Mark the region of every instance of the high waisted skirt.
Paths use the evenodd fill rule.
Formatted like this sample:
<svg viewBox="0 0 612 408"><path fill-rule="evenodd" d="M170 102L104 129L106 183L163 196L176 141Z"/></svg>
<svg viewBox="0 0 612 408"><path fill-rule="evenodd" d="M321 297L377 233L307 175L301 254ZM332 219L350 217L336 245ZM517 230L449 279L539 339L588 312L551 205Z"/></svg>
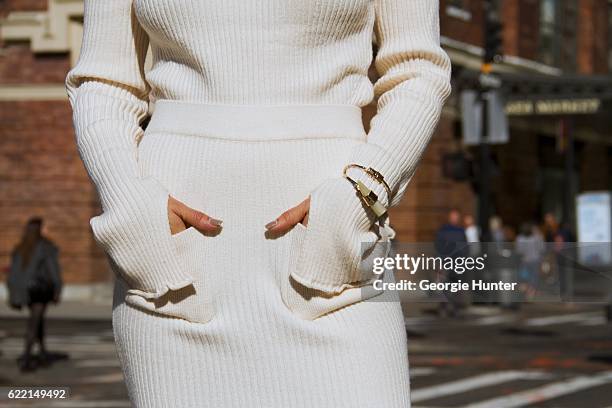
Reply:
<svg viewBox="0 0 612 408"><path fill-rule="evenodd" d="M113 311L113 330L130 398L134 407L263 408L404 408L410 406L407 343L401 307L397 302L357 298L340 293L314 303L317 311L310 319L297 312L314 292L302 291L289 280L291 261L299 251L299 242L309 229L300 224L281 237L266 237L264 225L303 200L324 180L340 176L353 146L366 140L359 107L338 105L256 106L226 106L159 100L138 149L138 163L144 175L157 178L177 200L224 222L221 233L215 236L203 235L193 227L172 236L179 256L183 256L196 276L192 291L149 300L128 293L125 281L116 281Z"/></svg>

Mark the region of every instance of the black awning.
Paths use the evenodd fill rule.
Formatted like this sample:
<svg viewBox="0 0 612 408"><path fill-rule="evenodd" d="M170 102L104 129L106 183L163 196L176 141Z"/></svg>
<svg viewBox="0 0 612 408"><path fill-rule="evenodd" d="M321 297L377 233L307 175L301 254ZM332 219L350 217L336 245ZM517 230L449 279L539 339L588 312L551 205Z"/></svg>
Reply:
<svg viewBox="0 0 612 408"><path fill-rule="evenodd" d="M597 98L603 100L612 100L612 75L587 75L565 74L558 76L530 73L493 73L496 77L500 79L501 83L500 91L504 94L507 100L520 99L546 99ZM478 89L481 72L461 67L457 67L453 74L454 86L460 89Z"/></svg>

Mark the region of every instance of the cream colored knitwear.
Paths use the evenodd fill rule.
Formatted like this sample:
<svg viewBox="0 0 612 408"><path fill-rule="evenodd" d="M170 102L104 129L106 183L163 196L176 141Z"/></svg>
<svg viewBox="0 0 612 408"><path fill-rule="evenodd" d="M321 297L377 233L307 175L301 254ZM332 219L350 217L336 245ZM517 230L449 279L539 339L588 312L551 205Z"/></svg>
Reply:
<svg viewBox="0 0 612 408"><path fill-rule="evenodd" d="M347 162L373 167L385 176L394 194L387 198L379 187L377 193L393 205L398 203L436 126L444 102L450 91L450 60L439 44L438 2L433 0L335 0L325 1L279 0L249 1L240 0L183 2L172 0L85 0L83 44L78 62L67 75L66 85L74 116L78 148L87 169L99 192L104 213L91 221L95 237L125 274L131 293L149 299L190 284L194 280L173 247L166 212L167 191L154 179L140 176L137 164L137 143L143 133L140 123L148 111L148 102L164 99L230 106L343 105L362 107L378 96L378 109L365 143L355 146ZM312 221L304 241L297 269L291 273L299 283L334 294L363 279L357 271L358 243L371 240L371 217L355 195L352 187L339 174L312 191ZM373 31L379 48L374 62L381 78L373 85L366 74L371 63ZM149 43L153 54L153 67L145 76L143 64Z"/></svg>

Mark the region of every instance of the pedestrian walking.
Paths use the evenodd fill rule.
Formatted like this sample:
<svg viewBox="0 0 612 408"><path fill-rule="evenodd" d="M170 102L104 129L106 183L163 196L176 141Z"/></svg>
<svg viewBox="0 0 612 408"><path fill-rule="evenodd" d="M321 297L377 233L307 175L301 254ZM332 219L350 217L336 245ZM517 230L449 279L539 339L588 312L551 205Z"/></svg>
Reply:
<svg viewBox="0 0 612 408"><path fill-rule="evenodd" d="M504 226L503 221L500 216L494 215L489 220L489 228L490 232L491 240L495 245L499 249L503 249L503 245L506 241L506 234L504 230Z"/></svg>
<svg viewBox="0 0 612 408"><path fill-rule="evenodd" d="M456 209L451 209L448 214L448 219L446 223L442 225L437 232L434 244L438 256L444 258L455 258L469 256L466 233L461 224L461 213ZM441 302L439 312L442 315L447 315L451 317L455 317L459 309L465 305L462 292L452 293L447 291L445 294L446 301ZM460 279L460 275L453 270L443 270L441 273L441 280L451 283L456 282Z"/></svg>
<svg viewBox="0 0 612 408"><path fill-rule="evenodd" d="M470 214L466 214L463 218L463 222L465 230L466 239L469 246L469 252L471 256L476 256L480 253L481 249L480 244L480 230L475 223L474 217Z"/></svg>
<svg viewBox="0 0 612 408"><path fill-rule="evenodd" d="M520 257L519 277L523 291L528 299L533 299L537 292L541 265L544 252L544 239L534 225L530 223L526 223L521 226L521 232L517 237L515 243L515 248L517 253Z"/></svg>
<svg viewBox="0 0 612 408"><path fill-rule="evenodd" d="M25 371L33 370L36 366L32 353L33 348L37 342L39 349L38 362L45 364L48 360L48 356L44 341L45 327L45 314L47 306L50 302L58 303L62 285L57 246L42 234L43 220L37 217L30 219L27 223L22 237L12 253L8 280L9 300L11 307L18 309L27 306L29 310L29 317L27 323L25 337L24 352L19 360L20 370Z"/></svg>

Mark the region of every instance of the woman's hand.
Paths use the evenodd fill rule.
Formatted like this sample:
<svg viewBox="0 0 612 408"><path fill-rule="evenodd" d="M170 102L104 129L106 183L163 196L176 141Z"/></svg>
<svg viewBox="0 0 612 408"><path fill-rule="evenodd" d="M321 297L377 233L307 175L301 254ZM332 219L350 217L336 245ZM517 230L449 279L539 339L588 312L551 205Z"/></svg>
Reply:
<svg viewBox="0 0 612 408"><path fill-rule="evenodd" d="M169 195L168 206L168 219L172 235L176 234L192 226L205 234L215 234L219 233L221 229L222 221L211 217L199 211L193 209L187 206L173 197Z"/></svg>
<svg viewBox="0 0 612 408"><path fill-rule="evenodd" d="M275 234L283 234L287 232L297 224L301 222L305 226L307 226L310 206L310 196L298 205L284 212L276 219L265 226L268 232Z"/></svg>

